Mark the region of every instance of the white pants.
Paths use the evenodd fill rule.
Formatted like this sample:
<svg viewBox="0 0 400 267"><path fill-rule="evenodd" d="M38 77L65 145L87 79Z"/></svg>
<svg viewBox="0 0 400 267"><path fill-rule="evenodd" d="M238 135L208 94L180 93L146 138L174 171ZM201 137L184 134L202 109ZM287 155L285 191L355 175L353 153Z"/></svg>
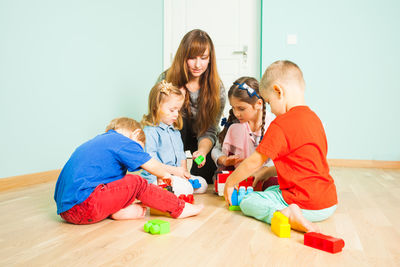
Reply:
<svg viewBox="0 0 400 267"><path fill-rule="evenodd" d="M205 193L207 189L208 185L205 179L199 176L196 176L192 175L191 179L198 179L199 183L202 184L200 188L195 189L194 190L192 185L188 180L188 179L177 176L171 176L172 185L172 189L173 189L175 195L178 196L182 194L186 195L196 193L196 194L201 193Z"/></svg>

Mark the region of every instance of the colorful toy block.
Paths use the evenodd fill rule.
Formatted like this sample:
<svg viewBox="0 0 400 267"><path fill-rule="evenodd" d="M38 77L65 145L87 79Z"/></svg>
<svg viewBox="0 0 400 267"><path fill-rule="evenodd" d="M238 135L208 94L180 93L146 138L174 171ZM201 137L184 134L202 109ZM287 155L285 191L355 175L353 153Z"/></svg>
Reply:
<svg viewBox="0 0 400 267"><path fill-rule="evenodd" d="M169 222L157 219L153 219L155 220L149 220L144 226L144 231L153 235L158 234L160 235L165 234L170 232L170 224Z"/></svg>
<svg viewBox="0 0 400 267"><path fill-rule="evenodd" d="M152 208L150 208L150 215L161 216L169 217L172 218L172 216L167 212L163 212L159 210Z"/></svg>
<svg viewBox="0 0 400 267"><path fill-rule="evenodd" d="M282 238L289 238L290 236L290 225L287 217L278 211L273 214L273 217L271 221L271 230L278 236Z"/></svg>
<svg viewBox="0 0 400 267"><path fill-rule="evenodd" d="M194 189L197 189L201 187L201 185L198 179L190 179L187 181L189 181Z"/></svg>
<svg viewBox="0 0 400 267"><path fill-rule="evenodd" d="M198 165L199 165L204 161L204 157L201 155L197 157L194 159L194 162Z"/></svg>
<svg viewBox="0 0 400 267"><path fill-rule="evenodd" d="M214 190L219 196L223 196L224 192L224 189L226 181L229 176L233 171L223 171L219 173L217 173L216 180L214 186ZM246 188L247 188L252 185L254 181L254 177L252 176L249 177L239 183L238 186L243 186Z"/></svg>
<svg viewBox="0 0 400 267"><path fill-rule="evenodd" d="M184 201L188 203L194 204L194 198L193 194L187 194L189 195L180 194L178 198L183 200Z"/></svg>
<svg viewBox="0 0 400 267"><path fill-rule="evenodd" d="M240 206L234 206L232 205L227 208L231 211L241 211L241 210Z"/></svg>
<svg viewBox="0 0 400 267"><path fill-rule="evenodd" d="M343 239L333 237L314 232L309 232L304 235L304 245L308 246L328 252L333 253L337 253L341 251L345 244Z"/></svg>

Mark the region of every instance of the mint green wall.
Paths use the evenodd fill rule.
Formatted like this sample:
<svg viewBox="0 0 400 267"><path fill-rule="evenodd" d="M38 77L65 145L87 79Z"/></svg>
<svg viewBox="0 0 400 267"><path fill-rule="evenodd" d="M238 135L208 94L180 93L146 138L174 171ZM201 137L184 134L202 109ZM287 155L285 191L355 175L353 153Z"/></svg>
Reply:
<svg viewBox="0 0 400 267"><path fill-rule="evenodd" d="M262 43L262 68L263 72L268 65L278 59L289 59L298 64L303 70L307 85L306 100L311 108L319 115L325 126L329 147L328 158L400 161L400 16L400 2L396 0L368 1L347 1L343 0L331 1L306 0L302 1L291 0L283 1L263 0ZM297 34L298 45L286 45L286 34Z"/></svg>
<svg viewBox="0 0 400 267"><path fill-rule="evenodd" d="M118 116L129 116L139 120L147 108L147 94L162 69L163 1L132 1L128 0L106 1L56 1L2 0L0 4L0 129L0 178L61 168L75 148L83 142L103 131L110 120Z"/></svg>

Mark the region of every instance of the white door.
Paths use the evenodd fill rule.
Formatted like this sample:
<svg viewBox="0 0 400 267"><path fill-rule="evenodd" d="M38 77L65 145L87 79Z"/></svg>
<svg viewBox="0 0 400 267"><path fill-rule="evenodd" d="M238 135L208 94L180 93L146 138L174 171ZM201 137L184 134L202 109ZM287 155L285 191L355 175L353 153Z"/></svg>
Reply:
<svg viewBox="0 0 400 267"><path fill-rule="evenodd" d="M236 79L242 76L250 76L259 79L260 75L260 40L261 36L260 32L261 18L261 0L164 0L164 69L169 68L181 40L186 33L193 29L201 29L207 32L210 36L215 46L218 70L227 92ZM223 116L227 116L230 108L229 102L227 102Z"/></svg>

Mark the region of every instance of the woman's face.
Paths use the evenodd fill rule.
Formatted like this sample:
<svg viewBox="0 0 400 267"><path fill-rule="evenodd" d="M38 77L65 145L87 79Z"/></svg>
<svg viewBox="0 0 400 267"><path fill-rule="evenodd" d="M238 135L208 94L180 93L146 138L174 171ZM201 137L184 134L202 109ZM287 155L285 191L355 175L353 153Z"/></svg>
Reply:
<svg viewBox="0 0 400 267"><path fill-rule="evenodd" d="M191 76L195 78L199 77L207 70L210 60L209 50L208 48L204 51L203 55L192 58L187 59L187 66L189 70Z"/></svg>

